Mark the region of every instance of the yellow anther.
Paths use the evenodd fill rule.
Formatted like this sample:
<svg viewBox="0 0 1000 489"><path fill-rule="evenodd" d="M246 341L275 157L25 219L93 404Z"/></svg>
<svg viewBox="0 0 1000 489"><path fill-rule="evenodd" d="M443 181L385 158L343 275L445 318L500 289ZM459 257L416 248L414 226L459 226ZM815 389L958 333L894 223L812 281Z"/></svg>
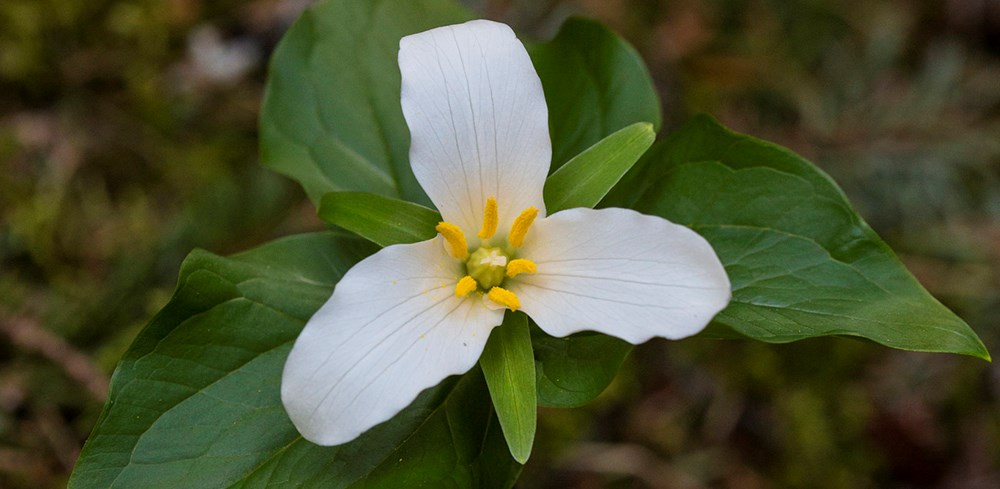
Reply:
<svg viewBox="0 0 1000 489"><path fill-rule="evenodd" d="M524 210L515 220L509 233L508 242L514 247L520 247L523 243L525 236L534 220L538 214L538 209L532 206Z"/></svg>
<svg viewBox="0 0 1000 489"><path fill-rule="evenodd" d="M484 217L482 229L478 233L479 238L484 239L491 238L496 232L498 224L498 209L495 197L489 197L486 202L484 212Z"/></svg>
<svg viewBox="0 0 1000 489"><path fill-rule="evenodd" d="M460 280L456 285L455 290L455 295L458 297L465 297L477 289L477 281L472 277L467 275Z"/></svg>
<svg viewBox="0 0 1000 489"><path fill-rule="evenodd" d="M525 273L531 274L536 273L537 269L535 262L525 259L514 259L507 264L506 271L507 277L512 278L520 274Z"/></svg>
<svg viewBox="0 0 1000 489"><path fill-rule="evenodd" d="M448 244L449 252L454 258L462 260L468 256L468 248L466 239L461 229L456 225L446 222L441 222L435 227L436 231L442 235Z"/></svg>
<svg viewBox="0 0 1000 489"><path fill-rule="evenodd" d="M520 309L520 303L518 297L511 291L498 287L492 287L488 294L488 298L492 301L508 308L513 311Z"/></svg>

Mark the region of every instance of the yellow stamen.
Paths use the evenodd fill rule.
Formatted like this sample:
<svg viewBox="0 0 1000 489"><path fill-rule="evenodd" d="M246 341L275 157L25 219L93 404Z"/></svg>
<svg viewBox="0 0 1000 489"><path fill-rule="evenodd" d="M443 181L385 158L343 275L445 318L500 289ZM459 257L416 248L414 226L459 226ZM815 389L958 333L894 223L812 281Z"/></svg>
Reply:
<svg viewBox="0 0 1000 489"><path fill-rule="evenodd" d="M498 224L498 209L495 197L489 197L486 202L484 212L484 217L482 229L478 233L479 238L484 239L491 238L496 232Z"/></svg>
<svg viewBox="0 0 1000 489"><path fill-rule="evenodd" d="M538 209L532 206L524 210L515 220L509 233L508 242L514 247L520 247L523 243L525 236L534 220L538 214Z"/></svg>
<svg viewBox="0 0 1000 489"><path fill-rule="evenodd" d="M466 239L461 229L456 225L446 222L441 222L435 227L436 231L442 235L447 242L449 247L449 252L454 258L462 260L468 256L468 248Z"/></svg>
<svg viewBox="0 0 1000 489"><path fill-rule="evenodd" d="M498 287L492 287L488 294L488 298L492 301L508 308L513 311L515 311L520 308L520 303L518 297L511 291Z"/></svg>
<svg viewBox="0 0 1000 489"><path fill-rule="evenodd" d="M465 297L475 290L476 290L477 286L476 280L472 277L467 275L460 280L456 285L455 290L455 295L458 297Z"/></svg>
<svg viewBox="0 0 1000 489"><path fill-rule="evenodd" d="M537 269L535 262L525 259L514 259L507 264L506 271L507 277L512 278L522 273L527 273L531 274L536 273Z"/></svg>

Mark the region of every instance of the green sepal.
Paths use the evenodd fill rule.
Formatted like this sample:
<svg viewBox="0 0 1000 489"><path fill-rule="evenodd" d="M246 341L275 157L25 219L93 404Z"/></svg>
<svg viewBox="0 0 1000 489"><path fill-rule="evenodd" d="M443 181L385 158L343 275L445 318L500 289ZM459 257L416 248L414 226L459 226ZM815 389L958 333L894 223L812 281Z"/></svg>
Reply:
<svg viewBox="0 0 1000 489"><path fill-rule="evenodd" d="M440 214L436 211L415 203L364 192L331 192L322 197L318 213L319 217L326 222L352 232L383 247L394 244L419 242L433 238L436 234L435 227L441 220Z"/></svg>
<svg viewBox="0 0 1000 489"><path fill-rule="evenodd" d="M526 316L522 313L507 311L502 325L494 329L480 358L480 363L505 438L513 458L523 464L531 453L536 427L537 406L535 364L532 348L532 340Z"/></svg>
<svg viewBox="0 0 1000 489"><path fill-rule="evenodd" d="M652 123L639 122L628 126L606 137L573 158L561 167L546 180L544 188L544 197L547 213L551 214L561 210L579 207L592 208L599 203L623 176L627 173L654 141L655 135Z"/></svg>

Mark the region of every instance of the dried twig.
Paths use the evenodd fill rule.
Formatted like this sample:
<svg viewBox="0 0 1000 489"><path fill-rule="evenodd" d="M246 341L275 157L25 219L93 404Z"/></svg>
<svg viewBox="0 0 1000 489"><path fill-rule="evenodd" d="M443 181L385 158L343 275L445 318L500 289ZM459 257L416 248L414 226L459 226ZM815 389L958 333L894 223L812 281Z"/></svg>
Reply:
<svg viewBox="0 0 1000 489"><path fill-rule="evenodd" d="M88 356L67 343L61 338L44 328L35 320L24 317L8 317L0 316L0 332L9 337L12 344L24 350L39 354L63 369L68 376L81 384L100 402L105 402L109 392L109 382L106 376L91 360Z"/></svg>

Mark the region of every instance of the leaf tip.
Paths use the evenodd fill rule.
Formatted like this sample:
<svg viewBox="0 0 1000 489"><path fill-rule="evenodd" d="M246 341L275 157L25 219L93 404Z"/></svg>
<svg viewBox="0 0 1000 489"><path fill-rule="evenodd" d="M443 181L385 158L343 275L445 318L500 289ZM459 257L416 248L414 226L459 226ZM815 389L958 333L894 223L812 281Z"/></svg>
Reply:
<svg viewBox="0 0 1000 489"><path fill-rule="evenodd" d="M513 446L510 447L510 452L515 461L523 466L525 464L530 456L532 447L530 444L525 447L520 448L515 450Z"/></svg>
<svg viewBox="0 0 1000 489"><path fill-rule="evenodd" d="M656 132L655 125L650 122L640 122L635 124L635 125L639 127L643 133L644 139L647 139L650 143L655 140Z"/></svg>
<svg viewBox="0 0 1000 489"><path fill-rule="evenodd" d="M960 353L970 356L992 363L992 359L991 355L979 336L972 332L970 328L973 343L972 347Z"/></svg>
<svg viewBox="0 0 1000 489"><path fill-rule="evenodd" d="M989 352L984 345L980 345L982 349L974 353L975 357L986 361L992 363L992 358Z"/></svg>

